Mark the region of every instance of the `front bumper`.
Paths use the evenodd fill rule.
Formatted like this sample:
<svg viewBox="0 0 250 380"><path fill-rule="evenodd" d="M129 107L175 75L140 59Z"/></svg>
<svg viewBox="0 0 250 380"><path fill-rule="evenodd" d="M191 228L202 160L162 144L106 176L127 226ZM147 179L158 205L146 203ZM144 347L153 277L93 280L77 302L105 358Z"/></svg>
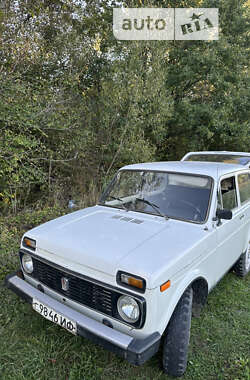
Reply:
<svg viewBox="0 0 250 380"><path fill-rule="evenodd" d="M77 327L77 335L85 337L122 357L131 363L137 365L141 365L153 356L158 350L160 343L161 336L157 331L143 339L134 338L128 335L115 330L107 326L84 315L77 311L45 294L26 282L23 278L22 272L19 271L7 276L5 280L5 285L11 290L31 305L34 297L57 312L72 320L76 321Z"/></svg>

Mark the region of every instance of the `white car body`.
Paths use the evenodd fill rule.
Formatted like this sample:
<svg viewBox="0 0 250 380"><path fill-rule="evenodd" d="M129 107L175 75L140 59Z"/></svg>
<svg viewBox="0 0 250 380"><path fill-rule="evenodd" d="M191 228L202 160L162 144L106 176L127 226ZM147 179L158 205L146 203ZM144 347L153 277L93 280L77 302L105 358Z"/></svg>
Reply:
<svg viewBox="0 0 250 380"><path fill-rule="evenodd" d="M229 270L249 247L250 229L250 200L241 204L237 178L240 174L250 174L249 165L207 162L185 162L186 155L180 162L146 163L126 166L119 170L141 170L174 172L208 176L212 178L213 185L208 214L204 223L195 223L170 218L166 220L162 216L146 214L98 205L71 213L46 223L29 231L24 235L36 241L35 253L22 244L21 250L29 251L32 255L73 272L101 282L122 292L127 289L117 281L117 272L122 271L141 277L147 282L144 294L130 288L129 293L133 296L143 296L146 304L146 318L142 328L138 328L106 315L114 330L132 338L141 339L146 338L156 332L162 336L181 296L190 284L197 284L197 296L202 304L208 293ZM238 206L232 210L232 219L219 222L216 218L217 202L217 194L220 189L220 183L223 179L235 176ZM103 323L104 314L66 298L65 296L42 284L44 295L67 306L92 320ZM23 271L24 282L37 289L39 282ZM171 286L164 292L160 292L160 286L170 280ZM250 157L250 153L241 153L245 155Z"/></svg>

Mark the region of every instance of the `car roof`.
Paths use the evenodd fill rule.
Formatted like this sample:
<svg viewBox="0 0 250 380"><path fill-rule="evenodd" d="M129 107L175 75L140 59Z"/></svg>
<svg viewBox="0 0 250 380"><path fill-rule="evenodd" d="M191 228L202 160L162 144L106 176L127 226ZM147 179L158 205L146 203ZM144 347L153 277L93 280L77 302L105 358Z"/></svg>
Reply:
<svg viewBox="0 0 250 380"><path fill-rule="evenodd" d="M124 166L119 170L143 170L156 171L177 172L190 174L203 175L210 176L214 178L217 178L226 174L241 170L245 168L244 166L236 164L221 163L213 162L179 161L169 161L167 162L155 162L135 164Z"/></svg>

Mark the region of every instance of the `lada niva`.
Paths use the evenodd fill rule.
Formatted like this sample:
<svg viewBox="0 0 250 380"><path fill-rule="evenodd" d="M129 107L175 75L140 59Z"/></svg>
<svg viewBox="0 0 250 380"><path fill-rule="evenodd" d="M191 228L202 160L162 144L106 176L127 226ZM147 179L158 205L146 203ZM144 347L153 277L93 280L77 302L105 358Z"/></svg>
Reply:
<svg viewBox="0 0 250 380"><path fill-rule="evenodd" d="M23 236L19 253L21 266L20 270L6 277L6 286L30 303L35 311L47 319L61 326L70 332L87 338L120 355L130 362L138 365L142 364L157 352L161 341L163 345L162 360L164 372L180 377L186 370L192 311L196 316L206 301L209 292L231 268L243 278L250 270L250 153L216 152L193 152L186 155L182 161L134 164L121 168L102 195L96 206L77 211L48 222L29 231Z"/></svg>

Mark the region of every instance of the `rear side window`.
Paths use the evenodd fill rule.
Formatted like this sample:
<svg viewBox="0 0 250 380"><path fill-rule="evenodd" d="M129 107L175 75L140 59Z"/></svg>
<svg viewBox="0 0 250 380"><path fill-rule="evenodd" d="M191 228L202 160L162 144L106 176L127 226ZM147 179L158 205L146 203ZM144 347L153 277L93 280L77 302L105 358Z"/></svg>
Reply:
<svg viewBox="0 0 250 380"><path fill-rule="evenodd" d="M250 200L250 174L248 173L243 173L245 174L240 174L238 177L238 182L240 197L241 204L242 204Z"/></svg>
<svg viewBox="0 0 250 380"><path fill-rule="evenodd" d="M221 191L222 205L224 209L227 209L232 210L238 206L237 203L237 195L236 190L235 177L231 177L229 178L223 179L221 182Z"/></svg>

